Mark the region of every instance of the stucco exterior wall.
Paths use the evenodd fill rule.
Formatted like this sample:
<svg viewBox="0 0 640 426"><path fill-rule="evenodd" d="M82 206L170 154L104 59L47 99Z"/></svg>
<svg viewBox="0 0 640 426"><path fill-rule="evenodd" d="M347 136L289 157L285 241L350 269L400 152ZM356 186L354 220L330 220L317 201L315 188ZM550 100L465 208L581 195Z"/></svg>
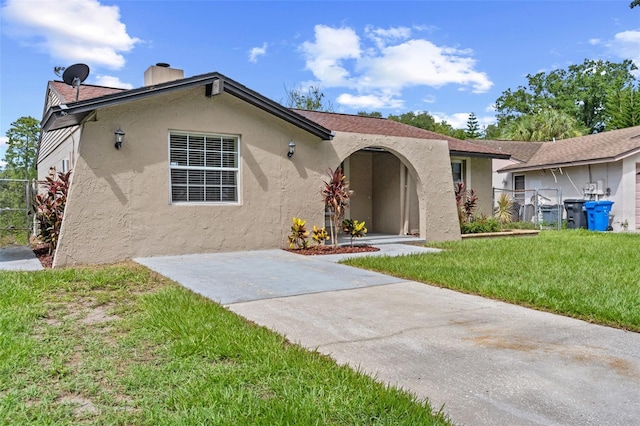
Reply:
<svg viewBox="0 0 640 426"><path fill-rule="evenodd" d="M579 199L610 200L614 202L611 212L614 216L612 226L616 232L624 229L623 223L627 220L628 229L634 229L635 221L635 166L634 157L621 161L583 166L565 167L561 169L543 170L524 172L526 189L540 189L557 188L561 189L562 201L555 197L553 192L543 192L544 196L550 198L549 204L562 204L567 199ZM596 183L602 181L604 195L585 195L584 188L591 182ZM562 214L566 216L566 211Z"/></svg>
<svg viewBox="0 0 640 426"><path fill-rule="evenodd" d="M348 158L348 170L344 170L348 173L348 179L350 183L350 188L354 191L350 203L349 217L361 221L365 221L369 230L371 231L373 214L372 201L372 184L373 162L373 153L361 151L353 154Z"/></svg>
<svg viewBox="0 0 640 426"><path fill-rule="evenodd" d="M430 240L451 240L460 238L446 141L428 141L346 133L338 133L332 141L323 141L280 119L227 94L207 98L200 87L140 100L98 111L94 120L85 123L54 266L113 262L134 257L275 248L284 246L293 216L305 218L310 226L324 223L324 210L319 193L327 168L333 168L350 155L367 146L389 147L409 168L417 180L417 193L420 200L420 235ZM217 205L213 204L171 205L169 193L168 135L171 130L237 135L240 139L240 201L236 204ZM114 148L114 132L119 126L126 132L125 140L120 151ZM287 144L292 140L296 141L296 153L290 160L287 156Z"/></svg>
<svg viewBox="0 0 640 426"><path fill-rule="evenodd" d="M477 214L483 214L489 216L493 215L492 200L493 195L492 186L493 182L492 169L492 160L489 158L474 158L468 160L469 174L468 180L469 184L468 188L474 190L477 197L478 197Z"/></svg>

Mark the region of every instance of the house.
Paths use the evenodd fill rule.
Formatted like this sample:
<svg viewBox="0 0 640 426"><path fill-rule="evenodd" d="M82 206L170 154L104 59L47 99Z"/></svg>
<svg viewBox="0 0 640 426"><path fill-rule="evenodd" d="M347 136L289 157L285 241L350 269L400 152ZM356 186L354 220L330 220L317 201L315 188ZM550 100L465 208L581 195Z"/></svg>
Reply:
<svg viewBox="0 0 640 426"><path fill-rule="evenodd" d="M619 231L640 229L640 126L637 126L551 142L475 141L488 147L512 154L511 160L495 160L494 165L494 187L509 190L547 190L546 195L552 194L551 189L558 189L558 199L550 195L548 203L553 204L562 204L566 199L609 200L614 202L611 211L613 229Z"/></svg>
<svg viewBox="0 0 640 426"><path fill-rule="evenodd" d="M146 70L144 87L128 90L81 85L78 91L57 80L48 84L38 161L40 179L50 172L74 169L54 266L112 262L135 257L284 247L293 216L306 219L310 225L324 223L324 207L319 193L327 171L343 164L354 192L350 217L366 221L369 232L395 234L415 233L428 240L455 240L460 238L453 191L451 161L458 161L461 166L459 178L490 189L492 157L508 158L501 152L384 119L288 109L217 72L184 78L182 70L159 64ZM122 145L115 146L115 132L124 132Z"/></svg>

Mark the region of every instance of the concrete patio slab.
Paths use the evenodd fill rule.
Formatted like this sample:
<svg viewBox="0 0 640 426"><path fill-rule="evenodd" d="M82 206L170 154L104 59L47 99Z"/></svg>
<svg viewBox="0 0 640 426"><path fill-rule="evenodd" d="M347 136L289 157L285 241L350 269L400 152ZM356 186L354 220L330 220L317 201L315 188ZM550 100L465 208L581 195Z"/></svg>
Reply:
<svg viewBox="0 0 640 426"><path fill-rule="evenodd" d="M40 261L38 260L33 251L29 246L17 246L13 245L0 248L0 270L10 270L35 271L44 269Z"/></svg>

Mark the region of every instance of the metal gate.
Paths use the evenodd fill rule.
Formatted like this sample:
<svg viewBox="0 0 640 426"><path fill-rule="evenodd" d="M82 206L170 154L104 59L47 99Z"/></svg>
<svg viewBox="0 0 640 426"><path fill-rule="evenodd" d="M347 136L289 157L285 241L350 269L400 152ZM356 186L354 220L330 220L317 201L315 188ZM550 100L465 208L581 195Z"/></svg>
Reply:
<svg viewBox="0 0 640 426"><path fill-rule="evenodd" d="M496 201L500 196L501 193L505 193L510 197L513 202L512 213L512 222L526 222L533 223L534 229L561 229L563 216L562 193L561 189L557 188L513 190L498 188L493 188L493 205L496 206Z"/></svg>
<svg viewBox="0 0 640 426"><path fill-rule="evenodd" d="M3 241L9 238L12 243L18 241L26 244L33 232L33 215L31 215L33 196L36 190L36 182L23 179L0 179L0 236ZM25 238L24 242L21 237Z"/></svg>

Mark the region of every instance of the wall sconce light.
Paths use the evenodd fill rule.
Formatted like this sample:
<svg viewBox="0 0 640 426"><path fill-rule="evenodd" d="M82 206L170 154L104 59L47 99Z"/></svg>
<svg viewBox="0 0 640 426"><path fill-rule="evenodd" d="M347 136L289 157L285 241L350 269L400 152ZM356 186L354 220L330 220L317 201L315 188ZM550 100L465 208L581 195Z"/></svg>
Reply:
<svg viewBox="0 0 640 426"><path fill-rule="evenodd" d="M294 155L296 145L294 141L290 141L288 145L288 152L287 156L290 158Z"/></svg>
<svg viewBox="0 0 640 426"><path fill-rule="evenodd" d="M125 133L120 127L114 132L115 138L115 148L119 150L121 148L123 140L124 140Z"/></svg>

